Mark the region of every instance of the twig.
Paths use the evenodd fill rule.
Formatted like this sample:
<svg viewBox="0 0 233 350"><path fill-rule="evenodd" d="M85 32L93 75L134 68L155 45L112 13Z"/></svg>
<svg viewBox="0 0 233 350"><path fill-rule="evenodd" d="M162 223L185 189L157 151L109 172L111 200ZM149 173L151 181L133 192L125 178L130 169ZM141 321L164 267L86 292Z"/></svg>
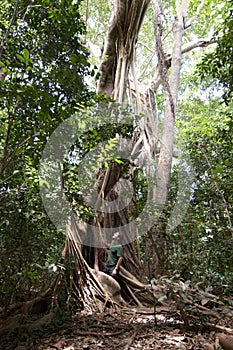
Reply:
<svg viewBox="0 0 233 350"><path fill-rule="evenodd" d="M155 50L153 50L146 45L146 44L142 42L138 42L137 45L141 45L145 47L148 51L152 53L154 57L155 52L153 51Z"/></svg>
<svg viewBox="0 0 233 350"><path fill-rule="evenodd" d="M129 338L127 343L123 350L127 350L131 348L129 347L133 344L136 334L136 330L130 338Z"/></svg>
<svg viewBox="0 0 233 350"><path fill-rule="evenodd" d="M225 327L218 325L217 325L210 323L206 322L208 323L205 323L206 326L214 330L215 331L225 332L229 334L233 334L233 329Z"/></svg>
<svg viewBox="0 0 233 350"><path fill-rule="evenodd" d="M109 336L114 336L122 334L122 333L126 331L123 328L123 330L115 332L109 332L103 333L99 332L85 331L78 330L73 333L74 334L80 336L93 336L99 338Z"/></svg>
<svg viewBox="0 0 233 350"><path fill-rule="evenodd" d="M128 323L131 324L133 321L136 315L136 311L134 309L133 314L133 315L130 319Z"/></svg>

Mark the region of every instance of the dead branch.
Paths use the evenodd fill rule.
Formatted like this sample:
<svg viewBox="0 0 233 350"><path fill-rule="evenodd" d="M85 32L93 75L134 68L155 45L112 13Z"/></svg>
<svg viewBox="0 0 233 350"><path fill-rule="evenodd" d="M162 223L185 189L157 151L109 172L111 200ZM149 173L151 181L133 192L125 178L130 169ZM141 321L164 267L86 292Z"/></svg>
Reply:
<svg viewBox="0 0 233 350"><path fill-rule="evenodd" d="M122 334L122 333L126 331L123 328L122 330L114 332L106 332L102 334L101 332L84 331L78 330L74 332L75 335L82 336L93 336L99 338L104 338L106 336L111 336L115 337L114 336Z"/></svg>
<svg viewBox="0 0 233 350"><path fill-rule="evenodd" d="M194 17L190 18L187 22L185 26L185 29L192 25L193 22L196 21L200 14L200 13L204 6L205 2L205 0L202 0L200 4L198 5L196 13Z"/></svg>

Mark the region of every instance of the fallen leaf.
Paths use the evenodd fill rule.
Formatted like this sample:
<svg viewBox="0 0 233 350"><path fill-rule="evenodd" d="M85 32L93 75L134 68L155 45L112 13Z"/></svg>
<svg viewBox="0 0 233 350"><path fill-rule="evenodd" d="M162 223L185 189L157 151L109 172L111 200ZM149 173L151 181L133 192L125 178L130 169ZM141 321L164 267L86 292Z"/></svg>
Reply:
<svg viewBox="0 0 233 350"><path fill-rule="evenodd" d="M48 345L51 347L57 349L64 349L66 346L66 342L62 341L60 341L55 344Z"/></svg>

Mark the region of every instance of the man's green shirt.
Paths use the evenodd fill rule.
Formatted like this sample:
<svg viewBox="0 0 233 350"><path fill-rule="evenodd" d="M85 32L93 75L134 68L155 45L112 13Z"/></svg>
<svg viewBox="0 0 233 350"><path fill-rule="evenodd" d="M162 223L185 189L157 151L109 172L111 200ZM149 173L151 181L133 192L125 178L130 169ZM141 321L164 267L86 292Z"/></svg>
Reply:
<svg viewBox="0 0 233 350"><path fill-rule="evenodd" d="M113 242L112 240L109 250L107 262L107 266L109 266L116 265L118 260L122 255L123 257L123 249L121 244L115 244L114 240Z"/></svg>

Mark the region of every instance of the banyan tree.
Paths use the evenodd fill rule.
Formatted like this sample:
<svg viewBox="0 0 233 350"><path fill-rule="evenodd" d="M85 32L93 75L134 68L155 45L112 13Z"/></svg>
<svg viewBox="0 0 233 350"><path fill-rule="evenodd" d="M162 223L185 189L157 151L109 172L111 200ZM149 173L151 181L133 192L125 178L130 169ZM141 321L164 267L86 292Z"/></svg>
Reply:
<svg viewBox="0 0 233 350"><path fill-rule="evenodd" d="M112 159L102 159L93 174L95 195L90 194L88 201L92 208L94 214L85 221L79 214L79 208L69 217L66 228L66 243L62 255L72 260L73 270L66 277L69 286L83 307L94 309L109 305L131 302L138 304L150 300L146 292L149 281L154 274L163 272L166 256L166 246L164 236L168 223L161 219L161 214L168 198L169 184L174 152L174 129L177 105L182 55L198 47L209 45L208 40L200 40L182 45L185 32L196 21L204 3L202 1L197 7L196 13L192 18L188 17L189 0L178 0L175 4L175 14L169 35L169 47L164 45L164 8L161 0L115 0L113 5L103 48L96 81L97 94L105 96L105 101L99 106L95 106L95 112L97 116L105 115L110 120L94 124L98 134L103 134L103 128L110 129L109 135L117 140L117 153L112 152ZM150 24L154 32L154 47L149 48L153 51L152 60L148 63L154 67L154 76L144 85L139 81L136 58L136 51L140 30L149 8L153 13L153 20ZM120 274L124 284L124 289L120 294L120 287L114 279L101 272L101 265L106 257L106 248L110 242L112 233L119 230L123 233L124 259ZM156 96L160 88L163 92L165 97L163 117L159 119ZM121 205L121 197L127 198L125 205ZM142 247L144 252L144 259L140 258ZM100 143L108 140L100 137ZM65 185L63 178L61 193ZM85 198L89 195L87 186ZM130 197L125 194L129 191ZM81 175L79 170L78 180ZM127 116L131 117L130 122Z"/></svg>

